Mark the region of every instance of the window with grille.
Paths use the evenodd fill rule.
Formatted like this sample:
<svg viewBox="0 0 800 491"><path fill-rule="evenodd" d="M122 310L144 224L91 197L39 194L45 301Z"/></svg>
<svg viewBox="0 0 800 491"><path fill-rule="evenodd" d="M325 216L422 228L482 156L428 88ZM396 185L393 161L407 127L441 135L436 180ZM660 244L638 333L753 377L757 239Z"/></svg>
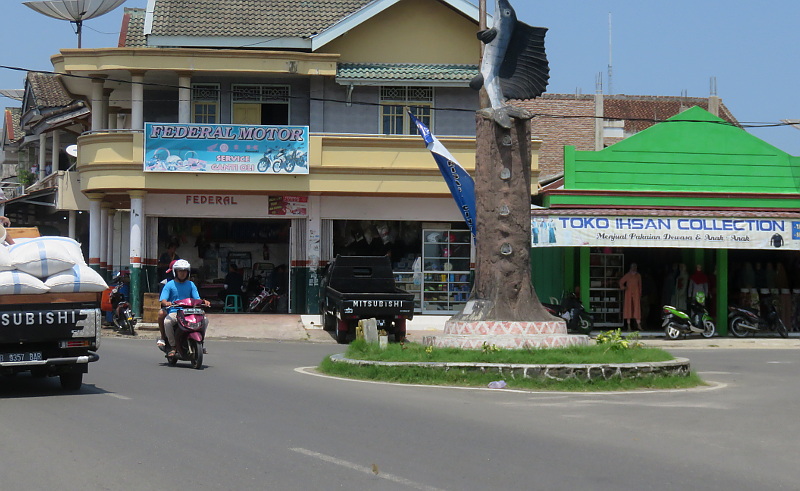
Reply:
<svg viewBox="0 0 800 491"><path fill-rule="evenodd" d="M419 133L404 108L409 106L410 112L433 131L433 115L432 111L433 95L433 87L382 86L380 90L381 118L381 133L386 134L400 134L411 135Z"/></svg>
<svg viewBox="0 0 800 491"><path fill-rule="evenodd" d="M290 113L289 109L290 97L290 87L285 85L239 84L233 84L231 96L232 106L232 123L238 124L283 125L289 124Z"/></svg>
<svg viewBox="0 0 800 491"><path fill-rule="evenodd" d="M197 123L205 123L212 124L219 123L219 101L220 89L218 84L192 84L192 122Z"/></svg>

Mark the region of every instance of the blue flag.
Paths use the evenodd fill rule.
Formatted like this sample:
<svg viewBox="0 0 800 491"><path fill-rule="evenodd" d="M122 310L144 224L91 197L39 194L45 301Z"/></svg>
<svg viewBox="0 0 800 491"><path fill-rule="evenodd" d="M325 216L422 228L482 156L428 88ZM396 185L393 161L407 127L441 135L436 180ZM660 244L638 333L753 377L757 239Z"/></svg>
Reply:
<svg viewBox="0 0 800 491"><path fill-rule="evenodd" d="M409 115L419 131L428 149L432 154L464 218L474 238L476 238L475 188L473 179L469 174L455 159L436 137L434 137L428 127L420 121L409 111Z"/></svg>

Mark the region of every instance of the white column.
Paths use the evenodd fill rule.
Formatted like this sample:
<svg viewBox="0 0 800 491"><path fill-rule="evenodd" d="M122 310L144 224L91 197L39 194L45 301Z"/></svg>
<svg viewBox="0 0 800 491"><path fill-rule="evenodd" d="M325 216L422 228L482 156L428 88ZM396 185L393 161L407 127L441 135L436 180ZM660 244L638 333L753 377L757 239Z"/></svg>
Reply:
<svg viewBox="0 0 800 491"><path fill-rule="evenodd" d="M106 238L107 240L107 265L106 269L109 274L110 279L115 269L114 256L114 227L116 211L115 209L109 209L108 214Z"/></svg>
<svg viewBox="0 0 800 491"><path fill-rule="evenodd" d="M102 123L105 129L112 127L108 124L109 120L109 112L110 96L114 89L104 88L102 96Z"/></svg>
<svg viewBox="0 0 800 491"><path fill-rule="evenodd" d="M99 255L99 263L100 271L104 273L107 271L107 263L108 253L107 249L108 243L107 237L108 229L108 213L109 209L107 204L103 203L101 206L100 215L100 229L99 242L100 246Z"/></svg>
<svg viewBox="0 0 800 491"><path fill-rule="evenodd" d="M60 142L60 131L55 129L52 133L52 141L51 164L51 172L56 173L59 169Z"/></svg>
<svg viewBox="0 0 800 491"><path fill-rule="evenodd" d="M45 169L47 153L47 134L42 132L39 136L39 148L38 163L39 169L38 174L36 177L37 180L42 180L45 176Z"/></svg>
<svg viewBox="0 0 800 491"><path fill-rule="evenodd" d="M77 211L73 210L69 210L68 215L68 237L77 240L76 225Z"/></svg>
<svg viewBox="0 0 800 491"><path fill-rule="evenodd" d="M92 81L91 100L91 130L95 131L101 129L105 126L103 118L105 112L103 108L104 87L103 86L105 76L93 75Z"/></svg>
<svg viewBox="0 0 800 491"><path fill-rule="evenodd" d="M143 93L144 72L133 71L131 76L132 80L131 91L131 102L132 106L131 119L131 129L137 130L144 128L143 103L144 98Z"/></svg>
<svg viewBox="0 0 800 491"><path fill-rule="evenodd" d="M145 223L144 216L144 198L145 192L141 191L129 191L130 199L130 261L132 269L140 269L142 264L144 232Z"/></svg>
<svg viewBox="0 0 800 491"><path fill-rule="evenodd" d="M90 200L90 207L89 211L90 215L89 254L89 259L88 264L96 271L100 272L100 268L101 222L101 206L102 194L91 194L87 196Z"/></svg>
<svg viewBox="0 0 800 491"><path fill-rule="evenodd" d="M178 84L179 86L178 93L179 91L179 102L178 115L179 123L190 123L191 115L191 75L184 72L179 72Z"/></svg>
<svg viewBox="0 0 800 491"><path fill-rule="evenodd" d="M321 214L321 196L308 196L308 203L306 255L312 277L316 276L315 271L320 267L322 225Z"/></svg>

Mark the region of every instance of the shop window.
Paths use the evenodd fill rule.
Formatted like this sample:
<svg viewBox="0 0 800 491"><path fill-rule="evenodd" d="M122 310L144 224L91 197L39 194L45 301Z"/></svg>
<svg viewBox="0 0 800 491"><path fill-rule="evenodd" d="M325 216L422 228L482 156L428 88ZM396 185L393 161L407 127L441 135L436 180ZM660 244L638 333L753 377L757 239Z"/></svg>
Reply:
<svg viewBox="0 0 800 491"><path fill-rule="evenodd" d="M214 124L219 122L219 96L220 90L218 84L192 84L192 110L191 121L194 123Z"/></svg>
<svg viewBox="0 0 800 491"><path fill-rule="evenodd" d="M233 84L232 89L232 123L237 124L270 125L289 125L289 118L290 86L280 85L241 84Z"/></svg>
<svg viewBox="0 0 800 491"><path fill-rule="evenodd" d="M417 118L433 131L432 105L433 101L433 87L425 87L383 86L380 92L381 116L381 130L382 134L414 135L419 133L416 128L405 110L407 106L413 114Z"/></svg>

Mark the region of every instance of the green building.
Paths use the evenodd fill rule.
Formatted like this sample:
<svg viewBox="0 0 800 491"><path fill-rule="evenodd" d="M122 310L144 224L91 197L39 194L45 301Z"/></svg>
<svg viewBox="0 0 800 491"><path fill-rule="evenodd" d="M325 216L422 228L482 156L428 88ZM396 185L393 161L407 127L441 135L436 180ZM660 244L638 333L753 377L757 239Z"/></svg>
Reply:
<svg viewBox="0 0 800 491"><path fill-rule="evenodd" d="M542 207L532 210L532 262L534 285L542 301L579 289L581 299L594 315L597 328L621 327L623 320L619 279L635 263L642 277L641 316L645 330L659 330L662 305L685 306L690 287L704 284L710 295L709 309L716 319L719 334L726 335L728 304L744 304L757 307L760 301L777 300L783 320L790 330L798 330L797 313L800 302L800 195L800 157L792 156L696 106L600 151L580 151L565 146L563 185L545 187L541 193Z"/></svg>

